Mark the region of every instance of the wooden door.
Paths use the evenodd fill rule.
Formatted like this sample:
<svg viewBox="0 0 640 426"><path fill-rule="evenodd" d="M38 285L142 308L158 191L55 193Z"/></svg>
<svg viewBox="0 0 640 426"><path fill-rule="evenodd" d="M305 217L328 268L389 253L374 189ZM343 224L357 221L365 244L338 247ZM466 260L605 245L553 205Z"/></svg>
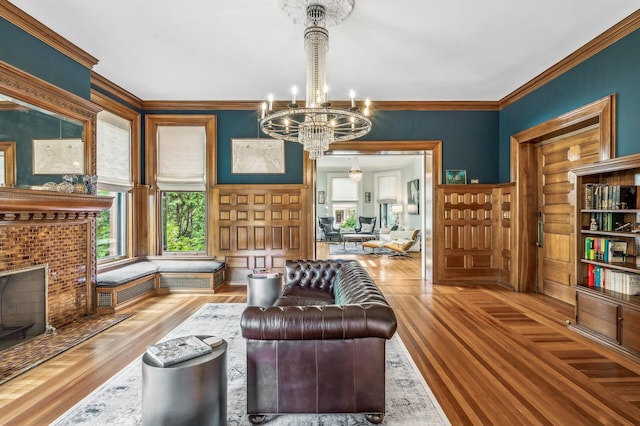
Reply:
<svg viewBox="0 0 640 426"><path fill-rule="evenodd" d="M572 304L575 303L575 292L572 287L576 280L575 275L575 219L574 215L575 193L575 177L569 170L578 165L595 162L600 159L600 132L598 124L577 131L540 142L536 147L537 169L537 204L538 222L537 288L539 292Z"/></svg>

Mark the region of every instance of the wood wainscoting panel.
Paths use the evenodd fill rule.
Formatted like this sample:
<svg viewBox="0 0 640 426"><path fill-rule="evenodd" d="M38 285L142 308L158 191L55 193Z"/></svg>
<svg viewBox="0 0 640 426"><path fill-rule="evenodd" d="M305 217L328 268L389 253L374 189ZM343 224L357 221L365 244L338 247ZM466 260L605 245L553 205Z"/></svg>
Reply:
<svg viewBox="0 0 640 426"><path fill-rule="evenodd" d="M304 218L303 209L308 190L302 185L219 185L214 187L211 210L213 214L213 234L218 236L215 238L214 255L227 258L227 279L230 283L243 284L247 282L247 276L253 268L262 268L282 270L287 259L309 257L304 248L309 227Z"/></svg>

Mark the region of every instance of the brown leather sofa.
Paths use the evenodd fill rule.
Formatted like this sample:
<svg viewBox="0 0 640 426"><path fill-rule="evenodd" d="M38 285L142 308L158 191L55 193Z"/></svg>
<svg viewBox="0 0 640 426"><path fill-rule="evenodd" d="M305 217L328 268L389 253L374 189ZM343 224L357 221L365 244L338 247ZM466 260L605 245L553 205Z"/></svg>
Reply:
<svg viewBox="0 0 640 426"><path fill-rule="evenodd" d="M247 339L247 411L252 424L262 423L266 415L282 413L364 413L369 422L378 423L382 421L385 413L385 342L394 335L397 325L395 314L381 292L366 271L357 261L335 260L289 260L285 268L285 286L274 306L265 308L250 306L243 311L241 322L242 335Z"/></svg>

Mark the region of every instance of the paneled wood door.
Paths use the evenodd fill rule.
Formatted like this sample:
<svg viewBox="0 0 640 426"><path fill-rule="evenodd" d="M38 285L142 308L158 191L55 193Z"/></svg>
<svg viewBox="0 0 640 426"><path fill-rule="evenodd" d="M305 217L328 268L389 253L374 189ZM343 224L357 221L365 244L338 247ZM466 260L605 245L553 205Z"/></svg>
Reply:
<svg viewBox="0 0 640 426"><path fill-rule="evenodd" d="M574 253L575 241L575 230L574 203L581 201L575 199L575 177L568 171L575 166L598 161L600 154L600 133L599 126L595 125L577 131L540 142L536 147L538 192L537 199L539 225L538 230L537 283L539 292L570 303L575 303L575 292L572 287L576 282Z"/></svg>
<svg viewBox="0 0 640 426"><path fill-rule="evenodd" d="M225 257L227 266L227 281L234 283L246 283L248 273L254 268L283 269L286 259L304 258L308 256L305 250L310 233L303 211L304 201L307 191L303 185L219 185L213 190L213 204L210 210L214 214L213 227L214 249L216 255Z"/></svg>

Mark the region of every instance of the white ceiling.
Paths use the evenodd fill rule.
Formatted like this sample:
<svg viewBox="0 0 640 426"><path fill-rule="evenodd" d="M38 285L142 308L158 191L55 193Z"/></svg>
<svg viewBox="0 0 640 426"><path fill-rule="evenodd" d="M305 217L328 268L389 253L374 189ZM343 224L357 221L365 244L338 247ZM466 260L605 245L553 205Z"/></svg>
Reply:
<svg viewBox="0 0 640 426"><path fill-rule="evenodd" d="M640 8L640 0L395 0L356 0L355 9L345 21L329 29L330 37L327 71L330 99L347 100L349 89L355 89L357 98L369 97L374 101L499 100ZM276 99L288 99L291 85L303 88L306 79L303 39L304 26L295 24L280 10L277 0L82 0L9 0L14 4L101 61L94 69L104 77L144 100L259 100L274 92Z"/></svg>

